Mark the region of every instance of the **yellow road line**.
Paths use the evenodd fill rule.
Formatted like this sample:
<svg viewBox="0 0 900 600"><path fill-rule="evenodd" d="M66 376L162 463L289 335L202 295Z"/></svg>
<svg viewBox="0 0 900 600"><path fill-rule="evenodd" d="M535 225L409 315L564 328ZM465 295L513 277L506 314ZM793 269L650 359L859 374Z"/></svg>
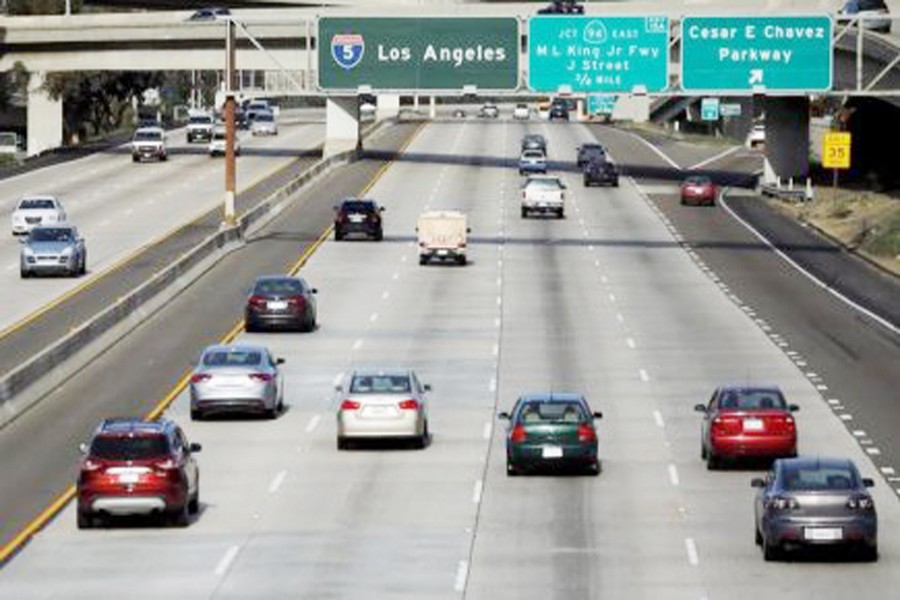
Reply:
<svg viewBox="0 0 900 600"><path fill-rule="evenodd" d="M4 565L29 539L59 513L76 496L76 487L71 485L35 518L31 521L9 542L0 549L0 566ZM191 375L190 371L184 374L167 394L145 415L144 420L151 421L158 419L187 386ZM311 246L307 247L289 270L290 275L296 274L326 240L332 232L333 225L329 225ZM244 322L242 318L233 325L227 334L219 341L223 344L227 344L234 340L244 329ZM361 193L367 193L395 161L391 160L384 165L374 174ZM426 124L422 123L399 150L398 155L402 153Z"/></svg>

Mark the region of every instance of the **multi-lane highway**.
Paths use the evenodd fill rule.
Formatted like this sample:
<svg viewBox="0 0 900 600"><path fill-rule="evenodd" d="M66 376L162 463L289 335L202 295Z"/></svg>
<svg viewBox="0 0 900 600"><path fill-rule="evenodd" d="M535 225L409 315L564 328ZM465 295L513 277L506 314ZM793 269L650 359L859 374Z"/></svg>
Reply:
<svg viewBox="0 0 900 600"><path fill-rule="evenodd" d="M471 121L389 129L369 146L390 151L411 140L400 158L384 170L380 161L361 161L336 172L304 192L290 208L57 394L1 431L0 451L14 461L4 465L3 510L20 523L73 480L77 446L99 414L145 414L176 381L203 346L224 337L239 318L242 295L258 273L287 271L303 252L300 274L319 290L319 329L309 334L238 334L238 339L264 343L285 360L287 411L275 421L234 419L190 422L186 393L179 393L165 415L181 422L192 441L201 442L201 512L186 530L134 525L78 532L71 504L0 572L0 595L11 597L82 597L126 589L129 596L239 597L704 598L847 598L863 586L872 597L890 597L900 582L894 563L900 555L900 505L882 477L874 491L881 521L880 562L870 564L828 559L768 564L753 542L751 478L755 468L708 472L699 457L699 420L692 406L707 399L717 383L776 382L797 405L801 453L851 456L868 476L878 476L877 466L826 401L829 397L775 335L794 343L809 325L775 306L756 312L747 304L780 292L775 304L792 304L801 293L809 306L829 307L839 320L859 318L790 268L721 209L681 208L672 190L678 169L701 163L747 173L758 166L758 157L676 145L654 150L633 135L597 126ZM502 427L494 417L524 391L581 391L604 416L599 425L601 476L506 477ZM410 365L431 385L431 442L424 451L381 446L338 453L335 447L335 382L355 364ZM577 172L562 172L569 188L567 219L520 219L516 157L525 131L546 134L550 161L573 161L575 145L599 137L617 160L638 176L615 188L583 188ZM418 266L414 231L417 214L430 207L466 210L472 229L467 267ZM327 227L335 197L364 190L386 206L384 242L314 242ZM869 329L853 332L844 335L891 337ZM880 350L897 358L896 341Z"/></svg>

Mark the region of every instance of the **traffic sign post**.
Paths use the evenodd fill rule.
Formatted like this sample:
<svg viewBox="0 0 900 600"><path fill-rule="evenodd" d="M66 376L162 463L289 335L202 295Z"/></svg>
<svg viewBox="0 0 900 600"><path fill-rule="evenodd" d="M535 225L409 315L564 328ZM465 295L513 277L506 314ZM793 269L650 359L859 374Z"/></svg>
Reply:
<svg viewBox="0 0 900 600"><path fill-rule="evenodd" d="M554 93L567 86L573 92L630 92L641 85L646 92L662 91L668 87L668 63L669 19L663 16L635 17L551 16L531 16L528 27L528 87L535 92Z"/></svg>
<svg viewBox="0 0 900 600"><path fill-rule="evenodd" d="M849 169L850 165L851 151L851 134L848 132L827 132L824 137L823 142L823 167L833 169L833 186L832 197L836 200L839 174L839 171L843 169Z"/></svg>
<svg viewBox="0 0 900 600"><path fill-rule="evenodd" d="M374 91L398 91L431 90L460 91L467 86L480 92L514 90L519 87L519 24L517 18L361 18L325 17L318 20L318 87L323 90L357 92L362 85Z"/></svg>
<svg viewBox="0 0 900 600"><path fill-rule="evenodd" d="M826 15L806 16L748 17L684 17L681 24L681 86L686 91L709 91L759 93L795 91L805 93L830 90L832 85L832 19Z"/></svg>

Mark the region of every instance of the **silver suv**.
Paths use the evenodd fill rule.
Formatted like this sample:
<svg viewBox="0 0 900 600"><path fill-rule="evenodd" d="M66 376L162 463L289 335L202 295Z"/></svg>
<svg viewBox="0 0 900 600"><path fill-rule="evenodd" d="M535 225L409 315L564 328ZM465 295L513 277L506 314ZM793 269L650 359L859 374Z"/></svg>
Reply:
<svg viewBox="0 0 900 600"><path fill-rule="evenodd" d="M78 276L86 273L86 249L84 240L73 225L59 225L55 226L39 226L32 229L26 238L21 239L20 264L20 278L27 278L37 274L66 274L72 276Z"/></svg>

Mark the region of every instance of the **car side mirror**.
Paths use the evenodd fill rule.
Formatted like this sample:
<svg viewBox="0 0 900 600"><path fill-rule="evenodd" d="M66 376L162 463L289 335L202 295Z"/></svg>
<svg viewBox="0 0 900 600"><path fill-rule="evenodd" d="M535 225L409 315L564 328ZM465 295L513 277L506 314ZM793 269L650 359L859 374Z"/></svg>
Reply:
<svg viewBox="0 0 900 600"><path fill-rule="evenodd" d="M694 410L697 412L701 412L705 414L708 412L707 406L703 404L698 404L694 406Z"/></svg>
<svg viewBox="0 0 900 600"><path fill-rule="evenodd" d="M379 212L383 212L386 211L386 207L382 207L384 206L380 207L379 208Z"/></svg>
<svg viewBox="0 0 900 600"><path fill-rule="evenodd" d="M285 363L285 359L280 357L275 359L277 360L275 361L276 365L286 364Z"/></svg>
<svg viewBox="0 0 900 600"><path fill-rule="evenodd" d="M593 418L597 419L601 419L604 417L603 416L602 412L598 411L592 413Z"/></svg>
<svg viewBox="0 0 900 600"><path fill-rule="evenodd" d="M862 478L862 483L864 487L869 488L874 487L875 483L873 479L871 478Z"/></svg>
<svg viewBox="0 0 900 600"><path fill-rule="evenodd" d="M333 205L333 210L336 211L338 211L340 209L339 206L335 205L334 207Z"/></svg>
<svg viewBox="0 0 900 600"><path fill-rule="evenodd" d="M87 454L88 450L88 445L85 443L80 443L78 449L79 447L79 451L83 454Z"/></svg>
<svg viewBox="0 0 900 600"><path fill-rule="evenodd" d="M791 412L796 412L800 410L800 408L798 405L794 404L790 404L787 409Z"/></svg>
<svg viewBox="0 0 900 600"><path fill-rule="evenodd" d="M511 418L510 414L506 411L502 411L498 413L498 418L501 419L506 420L510 420Z"/></svg>
<svg viewBox="0 0 900 600"><path fill-rule="evenodd" d="M753 478L751 481L751 487L758 488L765 488L766 486L765 480L761 478Z"/></svg>
<svg viewBox="0 0 900 600"><path fill-rule="evenodd" d="M337 384L334 386L334 390L337 392L342 392L343 390L343 385L341 384Z"/></svg>
<svg viewBox="0 0 900 600"><path fill-rule="evenodd" d="M202 448L201 444L197 443L190 443L188 449L191 453L198 452L199 452L203 449Z"/></svg>
<svg viewBox="0 0 900 600"><path fill-rule="evenodd" d="M423 384L423 387L425 391L430 391L432 390L432 386L429 384Z"/></svg>
<svg viewBox="0 0 900 600"><path fill-rule="evenodd" d="M317 288L311 288L310 291L311 294L317 294L318 292Z"/></svg>
<svg viewBox="0 0 900 600"><path fill-rule="evenodd" d="M466 231L467 233L471 233L472 231L471 227L467 227Z"/></svg>

